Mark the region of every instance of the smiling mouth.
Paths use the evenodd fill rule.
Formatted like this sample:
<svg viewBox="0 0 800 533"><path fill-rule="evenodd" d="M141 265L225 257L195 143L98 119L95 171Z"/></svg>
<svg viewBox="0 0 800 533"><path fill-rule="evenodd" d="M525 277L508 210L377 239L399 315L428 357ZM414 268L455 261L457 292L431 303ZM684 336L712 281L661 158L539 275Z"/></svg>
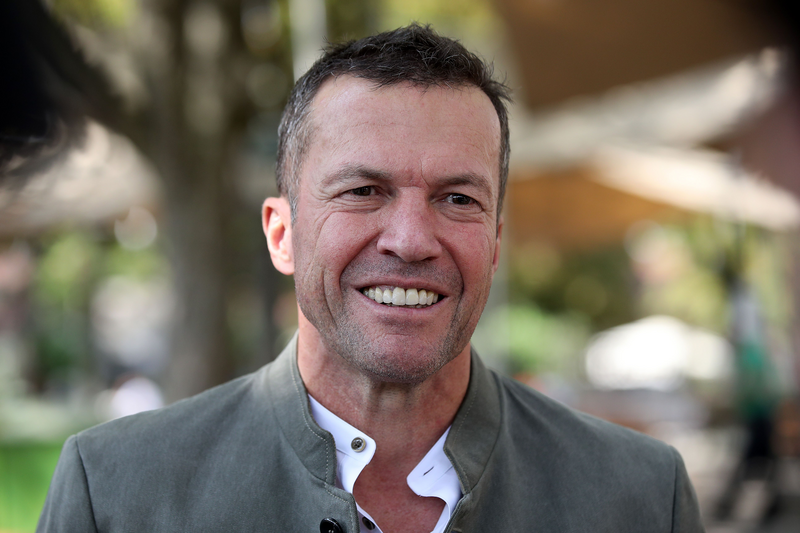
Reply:
<svg viewBox="0 0 800 533"><path fill-rule="evenodd" d="M361 291L364 295L378 303L391 306L401 306L417 308L426 307L436 303L439 299L439 294L428 290L412 288L406 289L399 287L384 287L372 286L374 287L365 288Z"/></svg>

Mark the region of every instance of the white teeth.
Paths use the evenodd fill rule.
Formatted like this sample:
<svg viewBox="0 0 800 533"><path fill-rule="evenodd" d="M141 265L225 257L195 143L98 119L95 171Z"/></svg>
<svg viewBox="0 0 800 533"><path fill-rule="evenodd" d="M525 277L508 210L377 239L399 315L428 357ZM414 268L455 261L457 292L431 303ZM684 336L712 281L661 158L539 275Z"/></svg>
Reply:
<svg viewBox="0 0 800 533"><path fill-rule="evenodd" d="M362 292L368 297L378 303L419 308L430 305L437 302L439 297L438 293L421 289L412 288L406 289L399 287L395 287L383 289L376 286L363 289Z"/></svg>
<svg viewBox="0 0 800 533"><path fill-rule="evenodd" d="M392 293L392 298L391 303L394 305L406 305L406 299L405 290L399 287L395 287Z"/></svg>
<svg viewBox="0 0 800 533"><path fill-rule="evenodd" d="M419 304L419 300L418 293L417 289L407 289L405 292L405 305L411 306Z"/></svg>

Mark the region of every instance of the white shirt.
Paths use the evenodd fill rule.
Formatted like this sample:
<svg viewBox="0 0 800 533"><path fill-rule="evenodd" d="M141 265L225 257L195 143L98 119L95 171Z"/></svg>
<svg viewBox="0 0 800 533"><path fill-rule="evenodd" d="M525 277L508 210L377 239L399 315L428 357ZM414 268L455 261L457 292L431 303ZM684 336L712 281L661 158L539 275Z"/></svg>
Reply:
<svg viewBox="0 0 800 533"><path fill-rule="evenodd" d="M352 494L356 479L373 457L376 450L375 441L331 412L309 395L311 414L319 426L332 434L336 445L337 459L337 486ZM432 533L442 533L462 495L458 478L451 462L444 452L443 446L450 429L449 427L407 477L407 483L413 492L422 497L438 497L446 504ZM361 533L381 533L380 529L371 516L356 503L359 514Z"/></svg>

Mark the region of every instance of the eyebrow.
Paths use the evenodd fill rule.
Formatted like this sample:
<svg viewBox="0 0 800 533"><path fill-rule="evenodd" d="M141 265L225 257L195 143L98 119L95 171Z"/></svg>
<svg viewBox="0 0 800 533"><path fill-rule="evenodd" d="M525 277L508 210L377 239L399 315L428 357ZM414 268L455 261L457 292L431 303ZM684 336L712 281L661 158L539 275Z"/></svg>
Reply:
<svg viewBox="0 0 800 533"><path fill-rule="evenodd" d="M354 181L362 179L368 179L378 181L391 181L391 174L361 165L345 165L345 166L325 176L321 184L324 187L329 187L342 182Z"/></svg>
<svg viewBox="0 0 800 533"><path fill-rule="evenodd" d="M468 185L482 190L486 194L491 195L492 191L490 186L491 181L480 175L471 173L467 173L443 178L437 182L438 185L443 186L447 186Z"/></svg>
<svg viewBox="0 0 800 533"><path fill-rule="evenodd" d="M391 182L393 178L391 173L375 169L362 165L346 165L325 176L321 184L324 187L329 187L339 183L345 183L365 179L381 182ZM436 180L436 186L441 187L465 185L477 188L489 196L492 193L490 181L481 175L472 173L466 173L451 176L447 176Z"/></svg>

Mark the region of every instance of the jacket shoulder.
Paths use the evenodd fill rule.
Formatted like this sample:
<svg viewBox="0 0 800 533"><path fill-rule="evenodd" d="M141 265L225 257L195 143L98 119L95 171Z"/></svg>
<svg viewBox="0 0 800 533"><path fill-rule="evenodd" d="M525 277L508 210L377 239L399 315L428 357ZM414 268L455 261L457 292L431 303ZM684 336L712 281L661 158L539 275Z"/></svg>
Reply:
<svg viewBox="0 0 800 533"><path fill-rule="evenodd" d="M158 448L188 446L194 447L209 439L213 433L244 423L247 419L258 415L257 411L266 411L267 401L258 401L263 389L263 370L241 377L160 409L140 413L113 420L85 430L76 435L76 444L82 449L98 447L107 450L146 447L153 453ZM268 417L261 413L262 421Z"/></svg>
<svg viewBox="0 0 800 533"><path fill-rule="evenodd" d="M575 410L519 382L496 374L505 416L516 436L524 439L526 434L558 447L562 452L591 460L602 457L605 463L617 458L625 463L644 460L655 464L662 463L664 468L675 468L675 450L663 442L644 434Z"/></svg>
<svg viewBox="0 0 800 533"><path fill-rule="evenodd" d="M494 489L485 493L502 492L502 501L514 501L514 508L534 505L536 516L557 526L558 531L629 532L634 533L676 531L698 533L703 531L696 498L680 455L674 448L654 438L577 411L522 384L494 374L499 392L503 423L493 454L494 460L486 481ZM521 512L512 519L515 528L526 523L527 517ZM500 485L508 486L508 490L497 490Z"/></svg>

